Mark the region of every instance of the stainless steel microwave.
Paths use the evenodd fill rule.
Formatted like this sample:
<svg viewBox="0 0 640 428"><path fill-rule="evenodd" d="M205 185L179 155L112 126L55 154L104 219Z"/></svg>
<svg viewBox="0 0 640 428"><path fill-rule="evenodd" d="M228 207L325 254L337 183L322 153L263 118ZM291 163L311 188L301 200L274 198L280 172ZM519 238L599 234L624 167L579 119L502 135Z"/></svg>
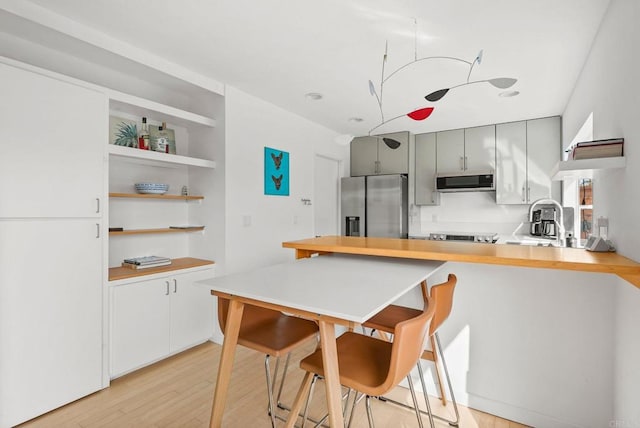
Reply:
<svg viewBox="0 0 640 428"><path fill-rule="evenodd" d="M465 172L447 173L438 173L436 176L436 190L440 192L460 192L483 191L495 191L494 171L466 171Z"/></svg>

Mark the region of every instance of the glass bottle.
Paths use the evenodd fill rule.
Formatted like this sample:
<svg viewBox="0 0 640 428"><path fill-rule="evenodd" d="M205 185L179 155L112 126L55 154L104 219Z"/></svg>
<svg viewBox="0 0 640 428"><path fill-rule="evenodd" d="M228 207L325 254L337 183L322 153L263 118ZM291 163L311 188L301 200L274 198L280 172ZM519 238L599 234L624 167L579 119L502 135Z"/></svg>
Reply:
<svg viewBox="0 0 640 428"><path fill-rule="evenodd" d="M168 138L168 134L166 131L166 123L162 121L162 125L158 128L158 136L156 144L156 151L168 153L169 143Z"/></svg>
<svg viewBox="0 0 640 428"><path fill-rule="evenodd" d="M139 148L145 150L149 150L150 148L150 137L149 130L146 117L142 117L142 124L140 133L139 138Z"/></svg>

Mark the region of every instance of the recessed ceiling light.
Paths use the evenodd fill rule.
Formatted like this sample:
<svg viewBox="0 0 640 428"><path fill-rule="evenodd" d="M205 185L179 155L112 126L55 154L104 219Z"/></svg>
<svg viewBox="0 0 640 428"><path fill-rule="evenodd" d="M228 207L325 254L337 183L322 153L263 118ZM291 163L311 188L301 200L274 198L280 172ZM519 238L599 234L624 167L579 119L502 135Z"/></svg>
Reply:
<svg viewBox="0 0 640 428"><path fill-rule="evenodd" d="M363 119L359 117L352 117L347 120L350 122L358 123L363 122Z"/></svg>
<svg viewBox="0 0 640 428"><path fill-rule="evenodd" d="M319 93L312 92L310 93L305 94L305 97L310 100L317 101L322 99L323 97L323 95Z"/></svg>
<svg viewBox="0 0 640 428"><path fill-rule="evenodd" d="M502 97L513 97L518 95L521 93L518 91L513 90L511 91L506 91L499 93L499 96Z"/></svg>

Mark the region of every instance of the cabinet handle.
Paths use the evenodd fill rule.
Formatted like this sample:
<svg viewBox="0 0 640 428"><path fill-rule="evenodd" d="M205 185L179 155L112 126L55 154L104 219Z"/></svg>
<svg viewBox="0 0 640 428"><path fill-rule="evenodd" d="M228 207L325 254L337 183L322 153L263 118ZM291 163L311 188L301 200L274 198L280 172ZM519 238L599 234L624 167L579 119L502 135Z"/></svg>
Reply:
<svg viewBox="0 0 640 428"><path fill-rule="evenodd" d="M177 279L173 279L174 285L174 293L177 293Z"/></svg>
<svg viewBox="0 0 640 428"><path fill-rule="evenodd" d="M468 166L467 165L467 158L465 155L464 160L464 170L467 170Z"/></svg>
<svg viewBox="0 0 640 428"><path fill-rule="evenodd" d="M464 162L464 157L461 156L460 159L460 166L461 170L464 170L465 169Z"/></svg>
<svg viewBox="0 0 640 428"><path fill-rule="evenodd" d="M526 202L526 198L525 187L523 184L522 189L522 201L525 202Z"/></svg>
<svg viewBox="0 0 640 428"><path fill-rule="evenodd" d="M96 213L100 213L100 199L98 198L96 198Z"/></svg>
<svg viewBox="0 0 640 428"><path fill-rule="evenodd" d="M375 161L375 165L374 170L375 173L380 173L380 161Z"/></svg>
<svg viewBox="0 0 640 428"><path fill-rule="evenodd" d="M166 282L165 280L166 286L166 294L164 295L169 295L170 293L170 284L168 280Z"/></svg>
<svg viewBox="0 0 640 428"><path fill-rule="evenodd" d="M96 223L96 238L100 238L100 227L99 223Z"/></svg>
<svg viewBox="0 0 640 428"><path fill-rule="evenodd" d="M527 186L527 201L530 201L531 200L530 193L530 188L531 187Z"/></svg>

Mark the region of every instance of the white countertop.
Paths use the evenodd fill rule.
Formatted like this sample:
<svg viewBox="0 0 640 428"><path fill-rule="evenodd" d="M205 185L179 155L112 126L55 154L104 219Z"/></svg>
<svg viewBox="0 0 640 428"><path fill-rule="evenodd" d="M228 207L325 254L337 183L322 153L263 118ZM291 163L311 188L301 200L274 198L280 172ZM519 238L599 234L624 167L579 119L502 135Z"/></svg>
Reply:
<svg viewBox="0 0 640 428"><path fill-rule="evenodd" d="M197 283L211 290L318 314L329 316L358 323L362 323L440 269L445 262L438 261L401 259L395 258L333 254L329 255L296 260L250 271L205 280Z"/></svg>

